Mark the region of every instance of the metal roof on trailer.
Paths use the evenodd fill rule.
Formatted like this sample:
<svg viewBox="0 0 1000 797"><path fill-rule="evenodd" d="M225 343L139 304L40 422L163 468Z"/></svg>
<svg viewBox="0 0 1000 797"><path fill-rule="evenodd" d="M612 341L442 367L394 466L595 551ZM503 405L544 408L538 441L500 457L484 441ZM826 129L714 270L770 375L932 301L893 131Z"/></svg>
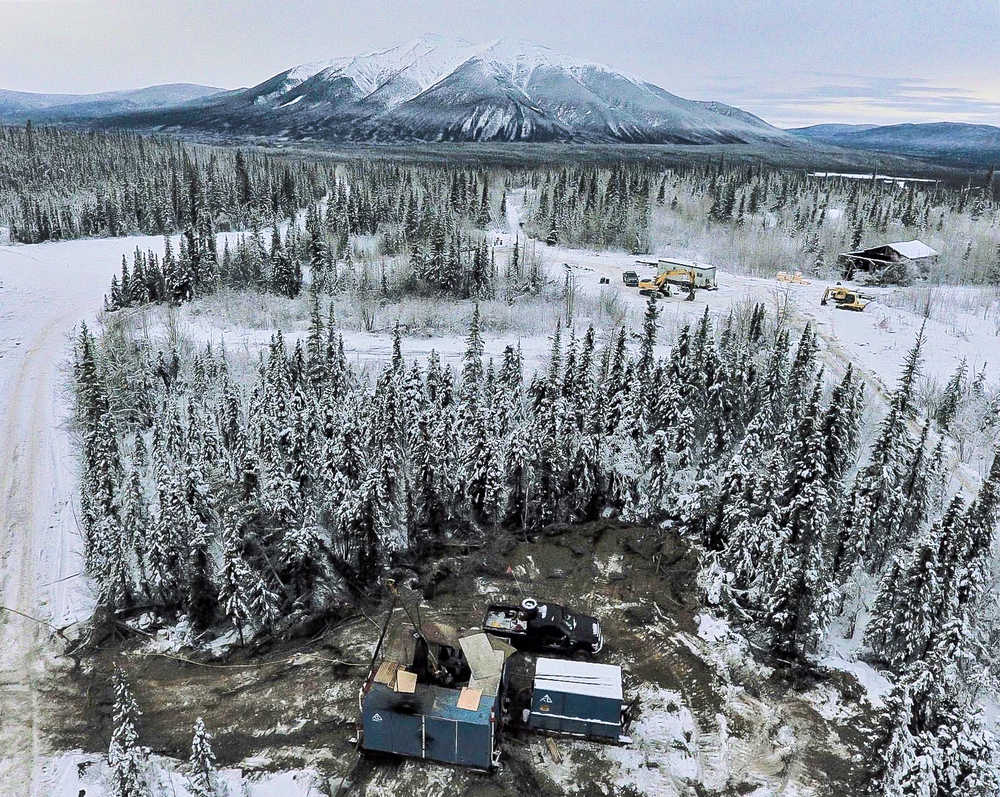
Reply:
<svg viewBox="0 0 1000 797"><path fill-rule="evenodd" d="M621 666L576 661L545 658L538 658L536 662L534 684L536 689L549 689L555 692L591 696L601 698L623 700Z"/></svg>
<svg viewBox="0 0 1000 797"><path fill-rule="evenodd" d="M940 253L919 240L911 240L891 243L886 245L902 256L911 259L918 259L936 256Z"/></svg>
<svg viewBox="0 0 1000 797"><path fill-rule="evenodd" d="M706 270L715 270L716 266L709 264L678 258L658 258L658 263L666 263L680 266L690 268Z"/></svg>

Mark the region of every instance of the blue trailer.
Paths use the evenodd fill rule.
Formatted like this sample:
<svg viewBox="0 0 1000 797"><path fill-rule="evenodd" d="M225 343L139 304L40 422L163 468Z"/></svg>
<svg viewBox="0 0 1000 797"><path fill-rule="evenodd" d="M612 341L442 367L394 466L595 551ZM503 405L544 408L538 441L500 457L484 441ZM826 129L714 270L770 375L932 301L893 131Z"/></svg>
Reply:
<svg viewBox="0 0 1000 797"><path fill-rule="evenodd" d="M530 710L526 724L532 729L616 741L627 741L622 734L623 698L621 668L613 665L546 658L538 658L535 667Z"/></svg>
<svg viewBox="0 0 1000 797"><path fill-rule="evenodd" d="M495 697L482 693L475 709L460 707L459 702L463 690L417 684L413 693L402 693L382 683L372 683L364 697L362 707L363 747L367 750L428 759L486 770L495 765L496 738L494 705Z"/></svg>

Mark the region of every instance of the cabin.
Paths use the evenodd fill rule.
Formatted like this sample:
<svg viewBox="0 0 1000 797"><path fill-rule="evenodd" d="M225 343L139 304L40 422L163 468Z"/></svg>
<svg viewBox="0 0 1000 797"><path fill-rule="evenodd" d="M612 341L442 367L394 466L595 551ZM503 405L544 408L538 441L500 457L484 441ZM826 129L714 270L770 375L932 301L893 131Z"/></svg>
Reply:
<svg viewBox="0 0 1000 797"><path fill-rule="evenodd" d="M837 258L842 270L844 279L851 280L860 279L871 284L907 284L915 279L927 277L931 265L935 263L939 254L936 250L918 240L888 243L853 252L841 253Z"/></svg>
<svg viewBox="0 0 1000 797"><path fill-rule="evenodd" d="M528 727L537 730L569 734L610 741L627 741L622 734L624 708L621 670L620 666L539 657L536 662L532 688L530 712L527 719Z"/></svg>

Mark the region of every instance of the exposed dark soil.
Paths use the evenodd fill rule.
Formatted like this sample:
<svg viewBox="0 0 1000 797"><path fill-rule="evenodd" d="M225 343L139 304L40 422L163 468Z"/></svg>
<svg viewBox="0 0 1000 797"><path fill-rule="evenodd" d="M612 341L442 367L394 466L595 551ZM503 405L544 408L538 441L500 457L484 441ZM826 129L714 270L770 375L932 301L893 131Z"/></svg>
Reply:
<svg viewBox="0 0 1000 797"><path fill-rule="evenodd" d="M331 795L344 783L342 794L405 794L430 792L430 784L448 784L445 793L465 796L563 794L552 778L550 755L538 736L512 734L505 740L503 769L490 776L420 762L361 758L352 743L358 717L358 692L389 601L331 624L313 638L278 642L250 653L239 649L218 660L188 651L180 656L151 654L142 635L108 644L84 656L82 666L71 672L69 666L50 690L49 742L53 748L105 752L110 734L110 674L115 662L125 666L143 711L142 740L155 752L182 759L188 756L192 723L201 715L213 733L220 766L248 765L266 769L312 766L327 776ZM773 707L778 717L770 731L789 726L799 742L794 751L773 766L775 778L809 784L817 794L856 794L863 774L852 760L860 760L870 722L861 709L846 722L824 720L785 680L762 668L764 675L723 673L702 654L697 635L700 605L695 585L696 559L681 539L659 532L602 521L581 526L553 527L529 542L501 533L481 548L433 557L415 568L427 600L421 615L465 629L479 624L487 601L531 595L569 605L601 618L607 645L598 659L624 666L627 692L643 685L677 691L705 738L690 740L695 756L718 729L718 716L726 711L726 678ZM558 745L570 762L581 794L621 793L622 785L597 744L559 740ZM735 772L729 781L713 789L690 789L691 794L742 794L761 785L760 774ZM734 737L760 735L762 729L752 717L728 714L728 733ZM849 678L830 681L844 694L853 688ZM828 676L814 674L805 689Z"/></svg>

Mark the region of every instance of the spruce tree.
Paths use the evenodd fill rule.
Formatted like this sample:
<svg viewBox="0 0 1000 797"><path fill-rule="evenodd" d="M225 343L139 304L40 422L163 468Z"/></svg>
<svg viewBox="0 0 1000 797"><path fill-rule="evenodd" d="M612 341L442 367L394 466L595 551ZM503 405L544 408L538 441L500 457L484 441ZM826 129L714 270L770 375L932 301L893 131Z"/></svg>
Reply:
<svg viewBox="0 0 1000 797"><path fill-rule="evenodd" d="M147 769L147 752L139 745L138 722L141 712L133 695L124 671L116 665L113 674L114 703L112 717L113 729L108 755L110 774L110 797L151 797Z"/></svg>
<svg viewBox="0 0 1000 797"><path fill-rule="evenodd" d="M831 593L825 554L827 525L830 502L826 479L824 443L822 437L819 405L821 389L821 377L817 381L810 401L798 425L789 464L789 477L782 495L782 517L773 594L766 610L766 621L773 633L772 647L777 655L799 659L814 650L824 631L831 607Z"/></svg>
<svg viewBox="0 0 1000 797"><path fill-rule="evenodd" d="M187 787L191 797L223 797L226 788L220 783L216 768L216 758L211 745L212 738L206 728L202 718L198 717L194 725L189 762L189 773L187 779Z"/></svg>

